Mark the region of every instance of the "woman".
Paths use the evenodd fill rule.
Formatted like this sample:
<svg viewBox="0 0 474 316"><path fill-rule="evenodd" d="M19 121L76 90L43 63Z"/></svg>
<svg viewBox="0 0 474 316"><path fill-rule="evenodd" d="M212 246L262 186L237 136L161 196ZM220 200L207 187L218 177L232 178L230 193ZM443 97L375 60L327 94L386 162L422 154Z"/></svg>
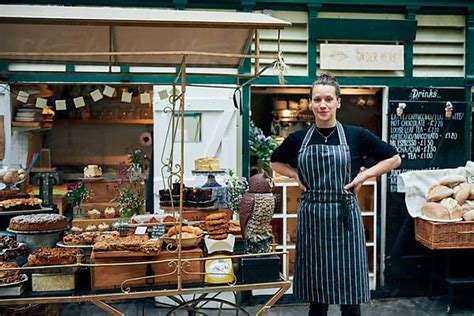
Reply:
<svg viewBox="0 0 474 316"><path fill-rule="evenodd" d="M315 124L308 129L294 132L274 151L271 159L273 168L276 172L295 179L303 192L298 215L294 283L293 289L296 296L310 302L309 315L327 315L328 304L340 304L342 315L360 315L360 304L369 301L368 263L362 221L356 193L367 179L381 175L399 166L401 161L394 147L384 142L367 130L362 128L339 123L336 119L336 111L341 106L340 88L335 78L327 74L321 74L313 84L311 91L311 100L310 107L315 117ZM376 161L375 165L359 173L362 162L362 158L366 156Z"/></svg>

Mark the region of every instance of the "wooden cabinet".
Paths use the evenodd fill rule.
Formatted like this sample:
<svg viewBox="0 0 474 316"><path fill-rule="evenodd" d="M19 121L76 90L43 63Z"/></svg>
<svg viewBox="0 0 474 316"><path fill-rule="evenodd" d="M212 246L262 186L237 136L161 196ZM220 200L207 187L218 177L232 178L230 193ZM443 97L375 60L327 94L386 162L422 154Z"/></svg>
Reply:
<svg viewBox="0 0 474 316"><path fill-rule="evenodd" d="M293 277L295 248L296 232L297 212L301 197L300 191L296 182L286 178L274 178L275 185L274 192L277 198L277 207L272 222L272 226L275 237L276 251L288 251L289 254L282 256L281 272L286 276L287 274L291 280ZM366 246L369 262L369 281L371 290L376 289L377 260L377 184L375 179L366 181L357 195L361 209L361 214L365 230L366 242ZM291 287L287 293L293 293Z"/></svg>

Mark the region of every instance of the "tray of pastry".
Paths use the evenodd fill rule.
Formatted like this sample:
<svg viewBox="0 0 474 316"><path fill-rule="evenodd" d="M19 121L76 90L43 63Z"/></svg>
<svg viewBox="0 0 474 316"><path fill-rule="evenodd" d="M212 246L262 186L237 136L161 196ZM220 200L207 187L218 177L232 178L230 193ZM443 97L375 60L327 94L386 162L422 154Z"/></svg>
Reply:
<svg viewBox="0 0 474 316"><path fill-rule="evenodd" d="M50 207L43 207L39 209L25 210L6 211L0 211L0 216L3 215L20 215L33 214L37 213L50 212L54 210Z"/></svg>

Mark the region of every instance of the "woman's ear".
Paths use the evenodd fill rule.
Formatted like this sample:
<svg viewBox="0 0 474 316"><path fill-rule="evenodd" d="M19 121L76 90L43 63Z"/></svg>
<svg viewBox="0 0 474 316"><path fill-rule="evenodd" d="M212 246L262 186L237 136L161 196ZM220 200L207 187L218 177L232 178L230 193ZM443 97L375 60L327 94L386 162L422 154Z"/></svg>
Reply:
<svg viewBox="0 0 474 316"><path fill-rule="evenodd" d="M338 104L337 108L340 108L341 106L341 98L339 98L341 97L337 98L337 102Z"/></svg>

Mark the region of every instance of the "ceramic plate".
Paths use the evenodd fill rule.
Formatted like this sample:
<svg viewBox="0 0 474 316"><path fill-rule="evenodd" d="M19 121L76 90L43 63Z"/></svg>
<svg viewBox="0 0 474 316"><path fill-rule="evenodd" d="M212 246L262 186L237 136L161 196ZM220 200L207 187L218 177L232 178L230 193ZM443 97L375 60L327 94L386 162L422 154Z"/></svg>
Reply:
<svg viewBox="0 0 474 316"><path fill-rule="evenodd" d="M22 117L16 116L15 119L15 121L22 122L34 122L36 118L34 117Z"/></svg>
<svg viewBox="0 0 474 316"><path fill-rule="evenodd" d="M421 215L420 218L421 218L428 221L439 222L447 223L454 222L458 222L463 220L463 218L448 219L436 219L427 217L423 215Z"/></svg>
<svg viewBox="0 0 474 316"><path fill-rule="evenodd" d="M12 283L4 284L0 284L0 287L4 287L11 286L26 282L27 280L28 282L28 276L26 274L22 274L20 280Z"/></svg>

